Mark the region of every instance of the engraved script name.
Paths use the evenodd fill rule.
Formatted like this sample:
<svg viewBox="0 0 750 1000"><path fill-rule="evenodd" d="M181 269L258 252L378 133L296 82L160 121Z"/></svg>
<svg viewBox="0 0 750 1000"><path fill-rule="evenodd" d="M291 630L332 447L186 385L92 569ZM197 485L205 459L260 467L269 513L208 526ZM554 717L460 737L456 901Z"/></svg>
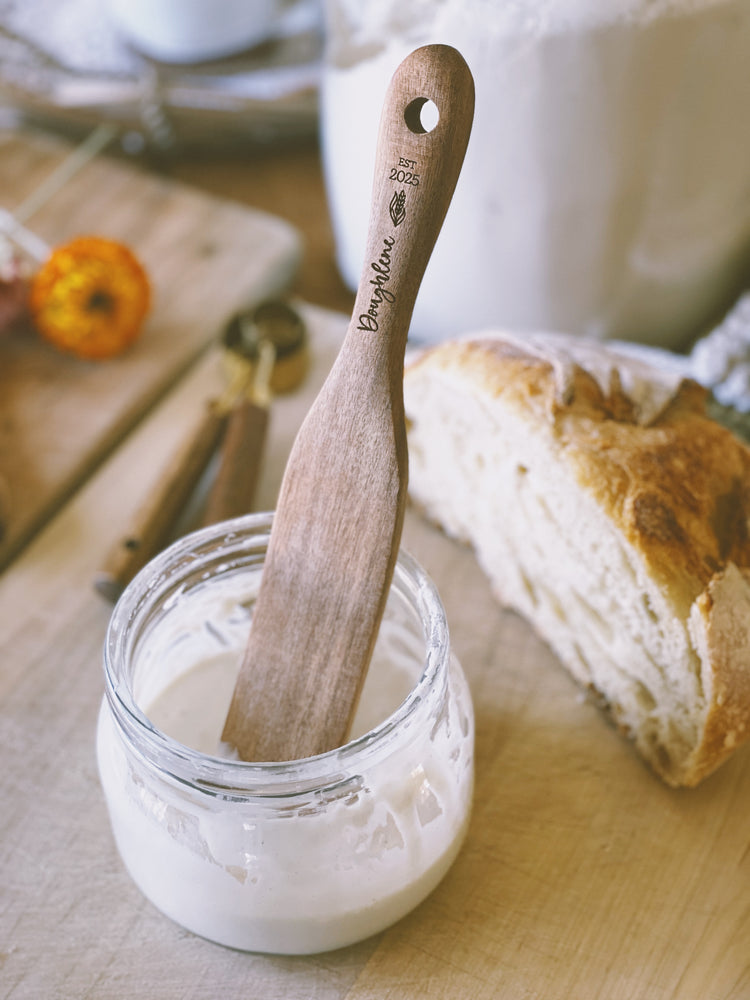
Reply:
<svg viewBox="0 0 750 1000"><path fill-rule="evenodd" d="M357 329L368 332L375 332L379 329L378 318L381 305L385 301L391 303L396 300L394 293L385 287L391 276L391 252L396 242L394 237L385 237L383 243L383 248L377 261L371 263L371 269L374 275L370 282L374 289L367 311L359 316Z"/></svg>

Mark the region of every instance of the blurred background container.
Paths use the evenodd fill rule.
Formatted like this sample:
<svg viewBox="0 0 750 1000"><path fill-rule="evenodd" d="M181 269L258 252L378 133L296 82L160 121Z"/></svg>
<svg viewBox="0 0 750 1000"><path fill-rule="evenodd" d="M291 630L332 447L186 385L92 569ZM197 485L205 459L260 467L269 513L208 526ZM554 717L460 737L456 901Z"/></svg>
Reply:
<svg viewBox="0 0 750 1000"><path fill-rule="evenodd" d="M0 83L5 104L42 123L82 130L106 118L121 127L125 147L134 152L145 150L176 153L191 149L222 148L259 142L278 143L317 133L318 89L323 41L322 16L319 0L28 0L0 0Z"/></svg>
<svg viewBox="0 0 750 1000"><path fill-rule="evenodd" d="M557 329L599 338L619 337L675 347L683 346L723 312L750 276L750 3L743 0L327 0L328 49L322 92L323 152L339 264L347 284L354 288L361 266L374 147L373 125L389 78L402 57L417 44L447 41L464 53L476 80L476 116L462 177L415 308L413 331L426 340L438 340L458 330L500 325L517 330Z"/></svg>
<svg viewBox="0 0 750 1000"><path fill-rule="evenodd" d="M304 229L313 210L318 212L307 255L334 254L346 294L328 276L329 304L347 309L362 266L377 125L387 82L401 59L417 45L441 40L462 50L478 85L475 124L461 179L414 311L413 337L428 341L487 326L564 330L596 338L624 338L680 349L714 325L750 280L750 0L383 0L40 0L0 0L0 101L7 115L80 134L103 119L117 124L123 150L147 155L172 175L283 214ZM267 203L253 201L252 184L259 171ZM256 154L260 147L270 151L263 165Z"/></svg>

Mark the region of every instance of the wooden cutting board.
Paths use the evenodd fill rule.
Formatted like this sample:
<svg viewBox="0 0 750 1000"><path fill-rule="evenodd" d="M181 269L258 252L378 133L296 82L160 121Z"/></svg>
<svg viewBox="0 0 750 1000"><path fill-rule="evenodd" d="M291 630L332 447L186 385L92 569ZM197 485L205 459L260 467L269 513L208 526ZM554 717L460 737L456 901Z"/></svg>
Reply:
<svg viewBox="0 0 750 1000"><path fill-rule="evenodd" d="M237 307L278 291L288 283L300 258L300 240L292 227L278 219L202 193L102 155L74 176L28 224L48 244L57 245L75 236L93 233L123 241L134 249L149 271L154 291L154 307L142 337L126 355L108 362L84 362L58 352L27 330L0 339L0 528L0 565L1 569L210 343ZM12 211L70 151L63 142L40 134L0 133L0 206Z"/></svg>
<svg viewBox="0 0 750 1000"><path fill-rule="evenodd" d="M449 540L410 509L402 541L434 578L446 607L453 643L471 686L476 716L476 786L473 816L465 845L445 880L414 912L378 937L328 955L294 958L246 954L219 947L181 930L147 903L124 870L115 849L96 772L94 734L102 691L101 646L110 609L91 590L91 577L112 538L112 523L136 502L141 484L126 476L129 468L158 465L170 452L178 425L189 417L194 396L211 390L216 372L202 361L0 578L0 996L12 1000L86 997L95 1000L215 1000L219 997L288 1000L749 1000L750 995L750 747L746 747L695 790L672 791L655 778L580 691L523 620L497 606L470 550ZM308 310L313 367L301 392L275 400L258 507L272 508L293 435L330 365L347 324L344 318Z"/></svg>

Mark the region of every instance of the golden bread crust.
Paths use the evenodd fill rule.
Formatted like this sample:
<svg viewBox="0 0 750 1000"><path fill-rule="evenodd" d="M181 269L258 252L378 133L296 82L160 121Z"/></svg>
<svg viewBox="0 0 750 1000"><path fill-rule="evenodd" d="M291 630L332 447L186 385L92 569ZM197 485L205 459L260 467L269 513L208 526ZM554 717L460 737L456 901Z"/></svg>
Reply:
<svg viewBox="0 0 750 1000"><path fill-rule="evenodd" d="M545 425L580 486L590 494L641 557L651 578L668 592L677 612L697 630L709 661L703 667L708 706L701 740L679 774L662 774L672 784L696 784L750 735L750 449L727 429L706 416L706 391L692 380L677 381L674 394L654 420L639 423L636 407L615 376L606 389L581 366L573 365L562 393L554 364L536 351L526 351L517 341L487 336L447 343L426 353L414 363L462 373L485 398L500 397L528 420Z"/></svg>

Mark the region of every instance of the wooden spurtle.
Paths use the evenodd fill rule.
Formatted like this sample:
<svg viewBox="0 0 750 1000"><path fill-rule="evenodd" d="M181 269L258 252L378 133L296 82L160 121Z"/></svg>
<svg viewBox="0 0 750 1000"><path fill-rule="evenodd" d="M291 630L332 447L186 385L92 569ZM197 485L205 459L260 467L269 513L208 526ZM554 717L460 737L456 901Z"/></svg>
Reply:
<svg viewBox="0 0 750 1000"><path fill-rule="evenodd" d="M401 536L408 475L402 382L405 345L418 288L454 191L471 130L474 104L474 80L460 53L446 45L430 45L416 50L398 67L386 95L378 141L372 205L365 260L352 316L342 348L294 443L283 479L247 647L222 736L247 761L278 761L304 758L345 743L387 599ZM423 124L422 111L434 104L440 117L433 129Z"/></svg>

